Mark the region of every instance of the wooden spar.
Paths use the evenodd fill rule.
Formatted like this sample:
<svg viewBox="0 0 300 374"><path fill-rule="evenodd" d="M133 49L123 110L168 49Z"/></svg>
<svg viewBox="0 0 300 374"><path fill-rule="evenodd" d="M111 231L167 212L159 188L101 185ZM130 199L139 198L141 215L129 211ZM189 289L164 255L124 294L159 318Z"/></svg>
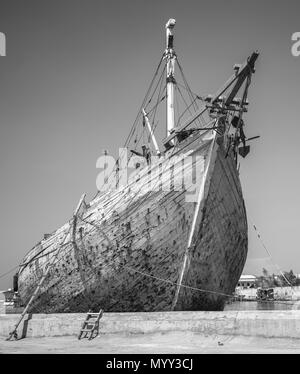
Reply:
<svg viewBox="0 0 300 374"><path fill-rule="evenodd" d="M237 82L226 100L226 105L230 105L244 81L253 71L255 62L259 55L257 52L254 52L240 68L238 73L234 73L225 84L222 88L218 90L216 94L212 97L211 102L212 104L219 99L220 96L235 82ZM206 112L208 108L207 106L201 108L181 126L177 127L175 131L165 139L163 140L163 144L166 145L176 137L178 132L182 131L192 123L200 116Z"/></svg>
<svg viewBox="0 0 300 374"><path fill-rule="evenodd" d="M11 333L10 331L9 337L5 340L11 340L12 336L15 339L17 339L17 329L24 317L28 310L38 293L50 270L54 262L58 255L59 251L58 249L57 252L53 257L51 263L49 263L44 274L40 280L37 287L34 292L26 306L20 317L20 318L14 327L14 328ZM69 229L60 244L61 247L63 245L69 233Z"/></svg>
<svg viewBox="0 0 300 374"><path fill-rule="evenodd" d="M188 259L189 251L191 247L196 227L196 224L199 213L200 207L204 197L205 191L205 186L208 174L210 167L213 150L215 143L215 134L210 147L208 159L206 167L201 183L194 213L190 231L186 248L182 267L179 280L177 284L178 284L175 295L172 305L172 310L174 310L178 301L178 299L183 278L185 272Z"/></svg>
<svg viewBox="0 0 300 374"><path fill-rule="evenodd" d="M259 55L259 53L258 52L254 52L241 69L237 77L238 78L236 83L226 100L225 105L230 105L232 101L235 97L246 78L253 73L255 63Z"/></svg>
<svg viewBox="0 0 300 374"><path fill-rule="evenodd" d="M144 115L145 121L146 123L151 136L152 141L156 151L156 152L159 157L161 153L158 146L155 136L153 131L149 120L146 112L144 108L142 110L143 117Z"/></svg>
<svg viewBox="0 0 300 374"><path fill-rule="evenodd" d="M86 193L84 193L81 197L77 206L74 212L73 217L73 218L77 217L79 211L82 204L83 203L86 196Z"/></svg>
<svg viewBox="0 0 300 374"><path fill-rule="evenodd" d="M191 124L200 116L206 112L207 108L206 107L202 108L194 114L191 118L186 121L183 125L176 127L176 131L173 132L173 133L163 140L163 144L165 145L171 142L178 134L178 132L182 131L183 130Z"/></svg>
<svg viewBox="0 0 300 374"><path fill-rule="evenodd" d="M85 198L86 194L83 194L81 197L79 202L74 212L73 217L72 229L71 240L75 250L76 250L77 247L76 242L76 235L77 219L78 213L83 202Z"/></svg>
<svg viewBox="0 0 300 374"><path fill-rule="evenodd" d="M48 274L49 274L51 268L58 256L60 247L64 244L66 239L69 234L70 229L71 225L70 224L69 228L63 238L55 254L53 255L52 260L48 265L44 274L41 278L35 290L25 308L20 317L18 321L15 325L13 330L10 332L9 337L5 340L11 340L13 336L15 340L18 338L17 333L18 326L19 326L28 310L31 305L36 297ZM73 216L73 220L75 220L78 214L80 208L83 202L86 195L87 194L83 194L74 212Z"/></svg>

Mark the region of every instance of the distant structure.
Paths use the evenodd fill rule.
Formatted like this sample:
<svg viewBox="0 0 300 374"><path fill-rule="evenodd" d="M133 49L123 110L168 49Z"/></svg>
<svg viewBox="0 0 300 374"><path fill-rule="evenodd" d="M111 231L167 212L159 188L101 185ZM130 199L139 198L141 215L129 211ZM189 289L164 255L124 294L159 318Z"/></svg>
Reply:
<svg viewBox="0 0 300 374"><path fill-rule="evenodd" d="M8 290L2 291L0 292L4 295L5 301L6 302L12 302L13 300L14 295L14 291L10 288Z"/></svg>
<svg viewBox="0 0 300 374"><path fill-rule="evenodd" d="M14 292L14 290L10 288L10 289L4 291L0 291L0 314L17 314L22 312L24 308L22 307L20 303L20 299L17 292Z"/></svg>
<svg viewBox="0 0 300 374"><path fill-rule="evenodd" d="M12 303L13 297L13 291L10 289L4 291L0 291L0 314L6 314L6 307Z"/></svg>
<svg viewBox="0 0 300 374"><path fill-rule="evenodd" d="M242 288L255 288L255 284L257 279L257 277L253 275L242 275L239 280L237 287Z"/></svg>

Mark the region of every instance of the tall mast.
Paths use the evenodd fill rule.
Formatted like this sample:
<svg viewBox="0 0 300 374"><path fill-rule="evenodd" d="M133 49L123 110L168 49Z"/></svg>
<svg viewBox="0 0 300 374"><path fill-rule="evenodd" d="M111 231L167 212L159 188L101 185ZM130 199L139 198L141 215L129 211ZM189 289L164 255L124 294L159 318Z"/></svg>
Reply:
<svg viewBox="0 0 300 374"><path fill-rule="evenodd" d="M167 67L166 72L167 70L167 76L166 80L167 86L167 136L169 136L172 132L175 127L175 122L174 99L174 89L176 82L174 77L175 67L175 62L176 56L175 52L173 48L173 31L176 21L175 19L169 19L166 25L166 47L165 56Z"/></svg>

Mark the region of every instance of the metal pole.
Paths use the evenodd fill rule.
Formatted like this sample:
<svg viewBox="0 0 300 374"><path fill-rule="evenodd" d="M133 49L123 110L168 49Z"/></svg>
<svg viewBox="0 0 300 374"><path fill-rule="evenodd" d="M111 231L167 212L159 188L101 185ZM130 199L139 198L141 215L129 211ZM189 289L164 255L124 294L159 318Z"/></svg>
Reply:
<svg viewBox="0 0 300 374"><path fill-rule="evenodd" d="M174 76L175 70L175 62L176 56L173 47L173 38L174 40L173 30L176 23L176 19L170 19L166 25L166 46L167 72L167 76L166 80L167 84L167 137L171 134L175 126L175 121L174 98L174 92L175 80Z"/></svg>

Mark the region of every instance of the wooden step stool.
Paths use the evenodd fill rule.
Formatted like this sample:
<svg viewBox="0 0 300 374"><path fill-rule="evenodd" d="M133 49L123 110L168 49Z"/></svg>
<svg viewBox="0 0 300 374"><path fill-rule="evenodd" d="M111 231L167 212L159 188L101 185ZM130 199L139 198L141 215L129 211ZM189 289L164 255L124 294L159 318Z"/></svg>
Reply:
<svg viewBox="0 0 300 374"><path fill-rule="evenodd" d="M89 340L90 340L98 335L99 327L99 321L103 314L103 310L101 309L98 313L94 313L90 310L87 314L86 319L83 323L79 334L78 337L79 341L81 339L83 334L84 334L83 338L87 338L87 337L90 333ZM93 336L94 332L96 332L96 336Z"/></svg>

